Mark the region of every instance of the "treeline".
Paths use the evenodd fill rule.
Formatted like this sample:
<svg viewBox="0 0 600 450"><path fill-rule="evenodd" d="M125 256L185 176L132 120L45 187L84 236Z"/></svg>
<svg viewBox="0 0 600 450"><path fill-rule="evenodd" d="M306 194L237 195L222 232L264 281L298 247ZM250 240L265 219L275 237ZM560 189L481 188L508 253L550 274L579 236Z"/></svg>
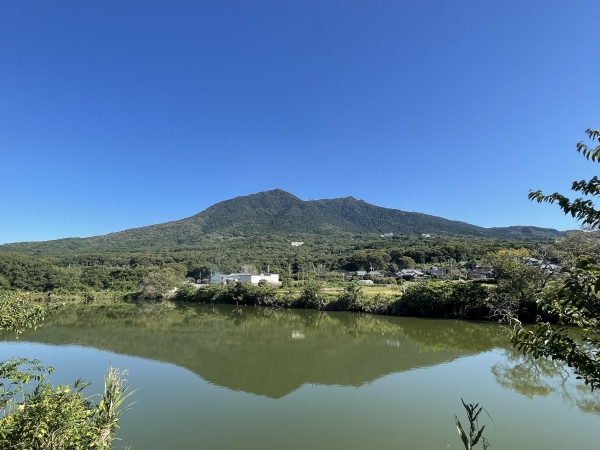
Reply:
<svg viewBox="0 0 600 450"><path fill-rule="evenodd" d="M45 292L61 291L66 292L75 292L88 289L100 291L108 290L113 291L129 292L136 291L141 281L152 272L160 272L168 269L178 275L179 279L183 279L188 273L187 267L172 260L161 260L140 264L136 263L131 265L70 265L62 267L43 259L12 253L0 253L0 289Z"/></svg>
<svg viewBox="0 0 600 450"><path fill-rule="evenodd" d="M172 299L176 301L261 306L271 306L287 308L306 308L333 311L350 311L409 317L480 320L489 320L501 305L502 297L494 295L495 287L475 282L444 282L421 282L408 284L404 293L395 295L378 294L372 297L366 296L363 289L355 284L351 284L340 294L325 293L319 283L309 283L299 292L277 288L266 284L258 286L246 283L239 283L222 286L214 285L199 289L189 286L179 289ZM520 312L520 318L525 321L532 321L535 317L535 301L529 305L524 305Z"/></svg>
<svg viewBox="0 0 600 450"><path fill-rule="evenodd" d="M212 244L201 251L163 251L156 253L108 253L72 254L68 249L42 257L0 252L0 288L47 292L61 289L71 291L83 289L125 291L135 291L146 277L166 270L181 280L188 278L207 278L211 271L236 272L244 265L250 265L260 271L269 268L272 273L279 273L284 280L291 275L295 278L309 278L319 264L327 273L342 268L348 270L367 270L372 266L377 270L391 272L420 265L447 265L451 262L468 261L467 266L473 265L487 254L498 250L524 247L532 249L541 244L534 241L511 241L477 238L440 237L430 238L408 236L389 239L365 239L358 236L351 239L307 237L307 241L302 247L291 247L290 243L252 237Z"/></svg>
<svg viewBox="0 0 600 450"><path fill-rule="evenodd" d="M494 284L482 284L477 280L468 282L430 281L409 283L390 278L388 294L367 295L359 286L342 280L340 274L330 273L338 277L316 281L313 272L301 282L293 281L284 275L282 286L262 285L256 286L246 283L231 283L225 286L212 285L201 287L188 283L182 283L185 277L192 277L205 266L197 267L201 259L184 261L166 256L129 256L122 261L113 259L104 260L87 257L78 260L72 259L69 267L60 267L48 261L23 255L0 253L0 268L3 289L61 293L72 292L86 301L93 301L99 297L98 291L104 291L113 298L157 300L172 299L179 301L214 303L234 303L251 305L357 311L381 314L438 318L456 318L478 320L492 318L505 313L517 314L523 321L533 321L539 312L535 302L542 297L550 300L560 295L562 274L545 271L538 266L527 265L527 258L533 255L532 251L522 248L501 250L487 254L485 260L494 267L495 275ZM369 254L370 260L374 252L385 253L382 249L364 249L356 252ZM564 242L557 247L572 248L572 242ZM402 252L398 252L399 258L407 258ZM396 254L392 251L389 258Z"/></svg>

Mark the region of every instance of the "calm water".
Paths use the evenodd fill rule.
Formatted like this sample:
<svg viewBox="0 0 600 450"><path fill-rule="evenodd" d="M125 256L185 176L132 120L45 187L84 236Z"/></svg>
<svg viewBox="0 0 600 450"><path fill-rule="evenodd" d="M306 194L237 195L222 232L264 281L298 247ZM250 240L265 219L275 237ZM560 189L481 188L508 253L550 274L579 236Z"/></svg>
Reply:
<svg viewBox="0 0 600 450"><path fill-rule="evenodd" d="M487 435L494 449L595 449L600 447L600 397L577 384L572 375L547 360L535 365L513 353L499 325L384 317L347 313L327 313L312 311L196 306L156 308L125 305L114 308L86 307L64 310L50 318L40 330L26 333L17 341L6 335L0 345L0 360L16 355L37 358L57 369L51 381L65 384L81 377L94 382L88 393L99 390L108 365L129 370L128 378L135 390L135 405L121 417L120 445L130 444L136 449L427 449L462 448L454 426L454 413L465 418L460 399L479 402L490 412L496 426L485 416Z"/></svg>

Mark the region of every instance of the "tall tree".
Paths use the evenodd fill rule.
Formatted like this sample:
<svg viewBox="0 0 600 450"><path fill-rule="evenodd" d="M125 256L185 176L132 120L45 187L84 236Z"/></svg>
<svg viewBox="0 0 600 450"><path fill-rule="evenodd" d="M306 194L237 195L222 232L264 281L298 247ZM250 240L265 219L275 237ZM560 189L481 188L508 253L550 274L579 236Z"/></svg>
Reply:
<svg viewBox="0 0 600 450"><path fill-rule="evenodd" d="M512 343L524 353L533 355L535 358L546 357L564 362L574 370L575 374L593 389L600 387L600 266L595 254L579 256L575 258L572 264L563 268L567 276L564 285L556 296L541 298L538 302L545 312L558 318L558 323L543 322L540 318L533 330L526 329L516 318L512 318L513 326ZM596 209L592 199L580 197L572 200L558 193L546 195L539 191L529 193L529 199L538 202L557 203L561 210L575 218L587 229L596 230L600 227L600 210ZM593 144L592 148L580 141L577 145L577 151L590 161L600 164L600 145L595 144L600 141L600 130L587 129L586 133ZM589 180L575 181L572 185L572 190L586 196L600 196L600 179L595 176ZM583 329L583 338L579 340L570 335L568 325L575 325Z"/></svg>

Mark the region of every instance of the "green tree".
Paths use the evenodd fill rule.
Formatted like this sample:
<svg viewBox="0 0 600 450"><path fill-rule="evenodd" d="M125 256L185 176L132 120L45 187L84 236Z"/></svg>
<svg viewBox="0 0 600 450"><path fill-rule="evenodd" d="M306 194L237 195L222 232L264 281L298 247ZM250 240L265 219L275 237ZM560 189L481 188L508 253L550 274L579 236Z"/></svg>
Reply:
<svg viewBox="0 0 600 450"><path fill-rule="evenodd" d="M559 293L548 298L542 297L538 302L543 310L558 318L557 325L539 320L533 330L525 329L517 319L513 318L512 342L523 353L532 355L536 358L546 357L561 361L572 367L576 375L593 389L600 387L600 266L596 257L583 255L576 258L572 264L563 268L567 278ZM529 193L530 200L539 202L556 203L565 214L569 214L581 222L582 226L598 230L600 223L600 210L596 209L591 199L580 197L572 200L558 193L546 195L539 191ZM600 142L600 130L587 129L586 133L595 146L591 148L582 142L577 143L577 151L592 162L600 163L600 145L596 145L596 141ZM595 176L589 180L575 181L572 185L572 190L586 196L600 196L600 179ZM583 329L583 338L579 340L570 335L568 325L575 325Z"/></svg>
<svg viewBox="0 0 600 450"><path fill-rule="evenodd" d="M401 256L396 262L397 266L399 270L406 269L414 268L416 264L416 263L411 257L407 256Z"/></svg>
<svg viewBox="0 0 600 450"><path fill-rule="evenodd" d="M308 282L305 286L301 292L299 300L299 304L301 307L310 308L320 309L324 308L327 302L322 292L321 285L315 282Z"/></svg>
<svg viewBox="0 0 600 450"><path fill-rule="evenodd" d="M389 254L380 250L372 250L360 250L354 253L350 259L351 265L348 267L353 270L368 270L372 266L376 269L382 270L386 268L391 261L391 258Z"/></svg>
<svg viewBox="0 0 600 450"><path fill-rule="evenodd" d="M497 301L503 299L500 303L504 309L509 308L506 312L525 320L530 321L535 320L537 311L536 298L540 292L552 278L552 274L543 270L539 266L527 265L526 258L532 256L532 252L526 249L505 249L486 255L486 261L493 267L494 277L497 281L497 288L493 295Z"/></svg>
<svg viewBox="0 0 600 450"><path fill-rule="evenodd" d="M140 291L141 298L150 299L161 299L181 283L184 274L184 270L177 270L177 267L167 266L167 267L158 271L152 272L142 279L138 287Z"/></svg>

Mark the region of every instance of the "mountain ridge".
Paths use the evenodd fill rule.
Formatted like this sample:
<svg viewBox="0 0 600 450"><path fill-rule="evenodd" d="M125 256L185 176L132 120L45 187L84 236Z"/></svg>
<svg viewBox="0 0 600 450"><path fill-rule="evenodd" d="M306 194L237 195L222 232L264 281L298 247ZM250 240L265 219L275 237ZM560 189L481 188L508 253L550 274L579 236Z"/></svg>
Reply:
<svg viewBox="0 0 600 450"><path fill-rule="evenodd" d="M102 251L145 251L151 248L171 248L183 245L195 245L208 240L215 242L236 238L270 235L291 238L298 235L375 235L386 233L397 235L419 235L423 234L457 236L468 236L505 239L553 239L566 234L555 229L520 225L521 226L484 228L461 221L456 221L417 212L410 212L377 206L351 197L305 201L281 189L275 189L221 201L192 216L183 219L84 238L65 238L47 241L12 243L0 245L0 251L12 251L31 254L39 254L49 252L58 245L75 253Z"/></svg>

